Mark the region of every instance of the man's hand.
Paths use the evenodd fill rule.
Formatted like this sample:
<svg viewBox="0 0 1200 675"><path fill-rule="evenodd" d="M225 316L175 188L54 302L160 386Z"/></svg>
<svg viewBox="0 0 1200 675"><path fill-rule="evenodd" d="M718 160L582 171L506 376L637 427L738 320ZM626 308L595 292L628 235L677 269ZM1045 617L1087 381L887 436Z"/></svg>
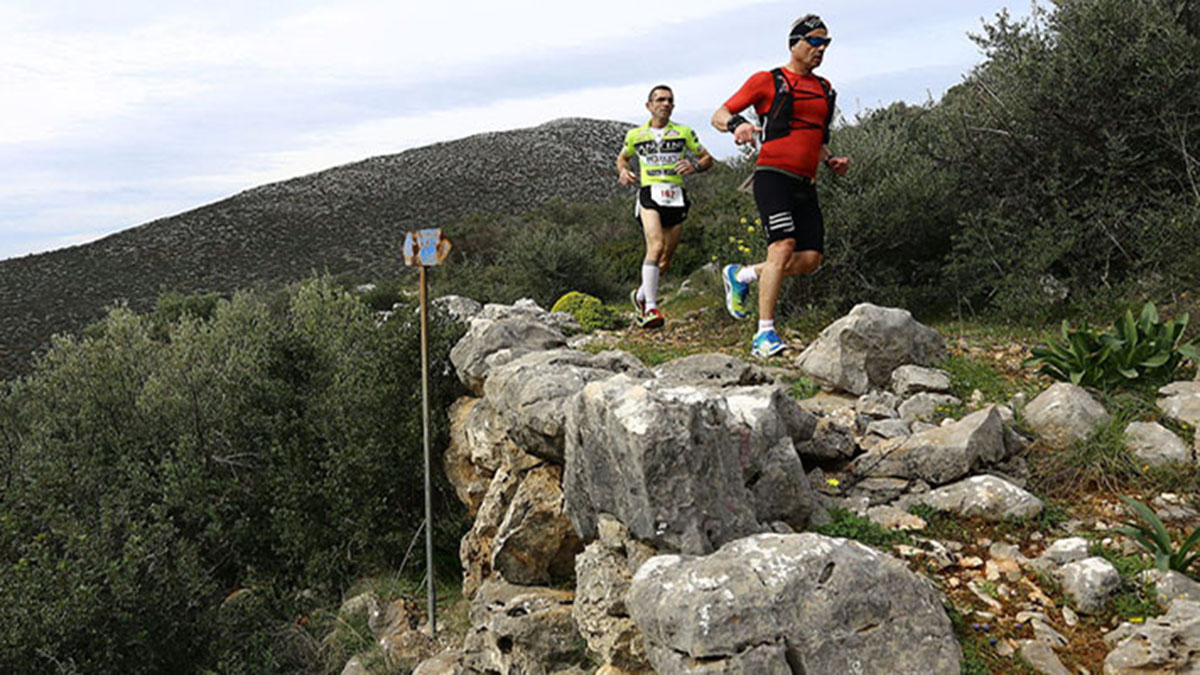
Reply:
<svg viewBox="0 0 1200 675"><path fill-rule="evenodd" d="M850 164L850 159L845 156L839 156L837 157L831 157L827 159L826 163L829 169L837 176L844 176L847 174Z"/></svg>
<svg viewBox="0 0 1200 675"><path fill-rule="evenodd" d="M675 166L675 173L678 175L687 175L697 173L697 168L691 161L685 158L678 161Z"/></svg>
<svg viewBox="0 0 1200 675"><path fill-rule="evenodd" d="M762 131L762 127L749 122L738 125L734 131L733 136L735 142L738 146L749 144L750 149L756 147L757 143L758 134Z"/></svg>
<svg viewBox="0 0 1200 675"><path fill-rule="evenodd" d="M629 168L623 168L619 171L619 175L618 179L620 184L627 186L635 186L639 182L637 177Z"/></svg>

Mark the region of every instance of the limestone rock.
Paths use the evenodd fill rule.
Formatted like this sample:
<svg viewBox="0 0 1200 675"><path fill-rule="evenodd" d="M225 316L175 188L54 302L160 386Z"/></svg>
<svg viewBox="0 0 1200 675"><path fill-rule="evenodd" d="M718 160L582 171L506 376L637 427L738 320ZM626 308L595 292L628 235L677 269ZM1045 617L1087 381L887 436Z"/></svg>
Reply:
<svg viewBox="0 0 1200 675"><path fill-rule="evenodd" d="M796 444L797 451L804 460L847 460L859 453L859 446L855 439L858 435L859 417L853 408L841 408L816 417L813 431L810 439Z"/></svg>
<svg viewBox="0 0 1200 675"><path fill-rule="evenodd" d="M637 378L647 378L651 374L636 358L625 352L605 352L597 355L566 349L555 349L527 354L492 369L484 386L484 394L506 425L509 438L525 452L560 463L564 456L564 404L566 399L580 390L589 382L607 378L623 371Z"/></svg>
<svg viewBox="0 0 1200 675"><path fill-rule="evenodd" d="M468 324L471 319L479 314L483 308L482 304L470 298L457 295L445 295L432 300L431 305L435 311L440 311L459 323Z"/></svg>
<svg viewBox="0 0 1200 675"><path fill-rule="evenodd" d="M1083 560L1089 557L1089 541L1081 536L1057 540L1045 549L1039 558L1033 561L1032 566L1039 571L1046 572L1053 570L1066 564Z"/></svg>
<svg viewBox="0 0 1200 675"><path fill-rule="evenodd" d="M522 319L542 323L565 333L576 333L582 329L577 322L570 314L563 312L550 312L544 309L533 300L528 298L522 298L510 305L492 303L486 304L475 318L492 321L499 321L511 319Z"/></svg>
<svg viewBox="0 0 1200 675"><path fill-rule="evenodd" d="M609 513L625 524L636 538L666 549L703 554L735 538L766 529L758 522L730 429L730 408L723 398L713 397L695 388L656 389L622 375L589 384L567 403L565 490L568 514L584 542L596 539L598 514Z"/></svg>
<svg viewBox="0 0 1200 675"><path fill-rule="evenodd" d="M1156 596L1161 605L1168 608L1175 602L1179 600L1188 600L1200 603L1200 583L1188 576L1173 570L1164 572L1156 569L1152 569L1141 572L1140 578L1155 584Z"/></svg>
<svg viewBox="0 0 1200 675"><path fill-rule="evenodd" d="M938 333L914 320L907 310L880 307L865 303L853 308L849 314L826 327L814 342L803 351L796 361L797 368L826 385L857 395L864 394L872 388L887 388L891 383L892 371L904 364L927 365L946 354L945 342Z"/></svg>
<svg viewBox="0 0 1200 675"><path fill-rule="evenodd" d="M561 468L556 466L543 466L527 472L514 494L496 533L492 548L492 568L511 583L526 585L538 585L571 578L574 570L574 557L583 547L563 509Z"/></svg>
<svg viewBox="0 0 1200 675"><path fill-rule="evenodd" d="M566 346L566 339L561 331L542 322L527 318L517 317L495 320L484 318L482 313L471 321L471 325L466 335L452 348L450 356L459 378L475 395L482 395L484 382L491 368L503 364L527 353L559 348Z"/></svg>
<svg viewBox="0 0 1200 675"><path fill-rule="evenodd" d="M590 651L600 656L605 664L628 670L644 670L649 668L643 640L626 607L625 598L633 576L623 555L600 542L592 542L576 559L576 595L572 611L572 616Z"/></svg>
<svg viewBox="0 0 1200 675"><path fill-rule="evenodd" d="M938 413L940 408L944 409L961 404L961 400L948 394L923 392L912 395L898 406L898 414L900 418L909 422L918 421L928 421L934 418Z"/></svg>
<svg viewBox="0 0 1200 675"><path fill-rule="evenodd" d="M948 373L943 370L912 365L901 365L893 371L891 379L891 390L902 399L906 399L919 392L948 393L951 388L951 381Z"/></svg>
<svg viewBox="0 0 1200 675"><path fill-rule="evenodd" d="M854 460L853 471L857 476L888 476L906 478L919 478L935 485L941 485L961 478L981 468L1005 459L1009 454L1005 441L1004 425L994 406L971 414L950 425L919 432L905 438L898 438L880 445Z"/></svg>
<svg viewBox="0 0 1200 675"><path fill-rule="evenodd" d="M1173 603L1166 615L1146 620L1142 625L1124 624L1121 632L1126 635L1106 657L1103 671L1105 675L1140 675L1148 673L1200 673L1200 603L1189 600L1180 600Z"/></svg>
<svg viewBox="0 0 1200 675"><path fill-rule="evenodd" d="M791 535L763 534L736 540L708 557L659 556L649 561L635 574L628 598L629 611L642 632L657 672L820 673L904 674L959 673L961 652L939 597L929 584L898 561L853 541L808 533Z"/></svg>
<svg viewBox="0 0 1200 675"><path fill-rule="evenodd" d="M1052 447L1065 448L1075 441L1084 439L1100 427L1108 423L1110 416L1101 404L1082 388L1073 384L1061 382L1053 385L1039 395L1025 407L1025 419L1036 434Z"/></svg>
<svg viewBox="0 0 1200 675"><path fill-rule="evenodd" d="M855 406L856 412L873 419L885 419L898 417L897 408L900 401L894 394L884 391L872 391L859 397Z"/></svg>
<svg viewBox="0 0 1200 675"><path fill-rule="evenodd" d="M923 495L912 497L911 501L919 502L940 511L952 512L967 517L978 517L990 521L1036 517L1045 508L1041 500L1024 490L998 477L989 475L978 475L935 490Z"/></svg>
<svg viewBox="0 0 1200 675"><path fill-rule="evenodd" d="M1183 381L1173 383L1161 388L1159 394L1158 407L1166 416L1180 423L1186 424L1193 429L1200 429L1200 379L1191 382ZM1200 433L1196 433L1193 449L1200 453Z"/></svg>
<svg viewBox="0 0 1200 675"><path fill-rule="evenodd" d="M1119 574L1113 565L1103 558L1093 557L1084 560L1066 564L1057 573L1065 594L1074 600L1076 607L1080 612L1090 614L1102 611L1110 597L1120 584Z"/></svg>
<svg viewBox="0 0 1200 675"><path fill-rule="evenodd" d="M1191 452L1180 438L1168 429L1156 423L1132 422L1126 428L1127 448L1143 463L1153 466L1159 466L1170 463L1188 462L1192 460Z"/></svg>
<svg viewBox="0 0 1200 675"><path fill-rule="evenodd" d="M570 617L573 595L570 591L512 585L496 578L484 582L472 603L470 611L471 628L464 639L463 664L469 672L522 673L528 675L541 675L554 672L575 663L579 656L579 636Z"/></svg>
<svg viewBox="0 0 1200 675"><path fill-rule="evenodd" d="M1037 640L1032 640L1023 642L1019 651L1020 656L1038 673L1042 675L1071 675L1071 671L1066 668L1054 653L1052 649L1041 641Z"/></svg>
<svg viewBox="0 0 1200 675"><path fill-rule="evenodd" d="M708 385L717 386L736 386L766 384L771 383L771 377L760 367L727 355L716 353L694 355L670 361L656 368L654 372L659 379L674 384Z"/></svg>

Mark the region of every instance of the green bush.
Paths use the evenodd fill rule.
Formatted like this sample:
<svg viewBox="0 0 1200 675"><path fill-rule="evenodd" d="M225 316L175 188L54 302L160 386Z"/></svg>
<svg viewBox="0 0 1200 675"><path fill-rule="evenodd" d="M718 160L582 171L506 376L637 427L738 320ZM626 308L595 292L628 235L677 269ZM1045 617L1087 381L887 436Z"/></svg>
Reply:
<svg viewBox="0 0 1200 675"><path fill-rule="evenodd" d="M1120 496L1126 505L1136 516L1135 520L1126 521L1122 526L1114 530L1133 539L1148 553L1154 557L1156 568L1161 571L1175 571L1191 575L1190 570L1197 559L1200 559L1200 552L1192 552L1200 543L1200 527L1195 528L1176 549L1167 529L1152 509L1141 503L1125 496Z"/></svg>
<svg viewBox="0 0 1200 675"><path fill-rule="evenodd" d="M550 310L554 312L564 312L572 315L586 333L598 330L609 330L619 328L625 325L626 321L622 313L614 308L606 306L597 298L577 291L573 291L561 296Z"/></svg>
<svg viewBox="0 0 1200 675"><path fill-rule="evenodd" d="M9 386L0 402L0 444L5 480L0 507L0 672L38 672L59 666L81 672L262 672L289 669L305 642L277 639L281 628L312 609L313 598L334 601L353 578L396 566L423 522L423 462L418 327L404 311L382 325L365 305L324 278L291 288L283 305L246 293L217 303L209 320L183 314L159 336L154 319L116 308L83 339L59 338L31 375ZM444 412L460 391L447 358L461 328L435 320L431 328L431 407ZM462 527L461 510L441 472L435 473L436 541L443 554L454 555ZM228 593L253 588L253 601L222 606ZM445 415L434 415L433 442L443 444L447 433Z"/></svg>

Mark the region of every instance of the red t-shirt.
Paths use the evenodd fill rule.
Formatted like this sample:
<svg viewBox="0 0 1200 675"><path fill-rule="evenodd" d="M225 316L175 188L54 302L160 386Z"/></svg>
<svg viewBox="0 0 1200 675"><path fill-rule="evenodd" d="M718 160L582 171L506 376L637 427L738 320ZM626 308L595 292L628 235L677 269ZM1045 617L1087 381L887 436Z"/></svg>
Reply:
<svg viewBox="0 0 1200 675"><path fill-rule="evenodd" d="M794 103L790 134L762 143L756 165L777 168L812 179L816 178L828 112L829 101L817 77L811 74L799 75L784 68L783 72L793 92ZM775 94L774 78L769 71L760 71L751 76L746 82L724 105L731 113L737 114L753 104L756 113L763 115L769 111Z"/></svg>

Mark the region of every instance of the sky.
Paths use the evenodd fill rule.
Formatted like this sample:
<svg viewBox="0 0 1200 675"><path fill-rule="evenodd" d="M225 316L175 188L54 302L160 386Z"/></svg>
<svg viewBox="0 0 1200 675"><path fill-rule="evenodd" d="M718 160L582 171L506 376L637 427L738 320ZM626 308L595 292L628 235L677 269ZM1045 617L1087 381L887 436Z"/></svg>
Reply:
<svg viewBox="0 0 1200 675"><path fill-rule="evenodd" d="M111 233L218 201L249 188L372 157L483 132L528 127L565 116L645 122L647 90L660 82L673 86L677 105L673 120L696 128L703 142L719 158L736 152L729 136L709 127L709 116L752 74L787 62L786 31L795 18L810 11L822 15L834 40L818 73L833 81L845 120L900 99L913 104L937 99L983 59L970 37L1009 4L1000 0L810 0L804 4L771 0L692 0L654 5L634 0L576 4L535 0L461 0L451 5L407 0L311 0L174 2L167 0L2 0L0 12L0 260L94 241ZM1013 16L1028 16L1029 3L1008 7Z"/></svg>

